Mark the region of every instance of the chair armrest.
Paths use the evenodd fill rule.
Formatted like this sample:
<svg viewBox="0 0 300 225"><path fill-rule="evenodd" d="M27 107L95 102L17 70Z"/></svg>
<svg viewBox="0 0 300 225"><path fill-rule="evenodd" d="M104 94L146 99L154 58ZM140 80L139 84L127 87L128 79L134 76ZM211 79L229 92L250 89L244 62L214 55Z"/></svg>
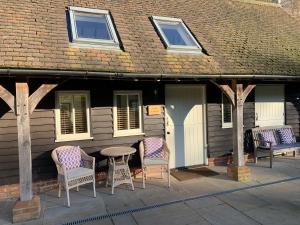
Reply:
<svg viewBox="0 0 300 225"><path fill-rule="evenodd" d="M62 169L63 165L63 164L58 161L59 160L54 159L53 160L57 166L61 167Z"/></svg>
<svg viewBox="0 0 300 225"><path fill-rule="evenodd" d="M169 161L170 155L170 150L167 145L165 141L164 140L163 149L164 147L163 152L163 158Z"/></svg>
<svg viewBox="0 0 300 225"><path fill-rule="evenodd" d="M139 153L140 157L141 165L143 165L144 157L144 145L143 141L144 140L140 141L139 146Z"/></svg>
<svg viewBox="0 0 300 225"><path fill-rule="evenodd" d="M81 157L83 164L82 166L85 168L87 168L95 170L95 158L91 156L90 156L85 152L81 149Z"/></svg>
<svg viewBox="0 0 300 225"><path fill-rule="evenodd" d="M95 158L93 157L87 158L83 158L82 156L83 167L86 168L92 169L95 170Z"/></svg>
<svg viewBox="0 0 300 225"><path fill-rule="evenodd" d="M82 160L91 161L93 161L94 157L90 156L86 154L82 154L81 156Z"/></svg>
<svg viewBox="0 0 300 225"><path fill-rule="evenodd" d="M63 175L63 177L66 173L66 169L65 165L64 165L57 160L54 160L57 168L58 175Z"/></svg>

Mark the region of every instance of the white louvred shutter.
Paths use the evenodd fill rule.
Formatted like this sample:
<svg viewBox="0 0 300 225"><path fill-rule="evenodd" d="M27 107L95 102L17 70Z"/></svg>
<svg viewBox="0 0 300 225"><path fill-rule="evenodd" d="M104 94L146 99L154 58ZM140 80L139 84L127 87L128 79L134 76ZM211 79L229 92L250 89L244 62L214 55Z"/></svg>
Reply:
<svg viewBox="0 0 300 225"><path fill-rule="evenodd" d="M128 121L127 104L127 96L125 95L117 95L117 129L120 130L127 130L128 128Z"/></svg>
<svg viewBox="0 0 300 225"><path fill-rule="evenodd" d="M86 107L87 109L86 96L84 95L74 95L73 102L74 106L75 122L75 132L78 133L87 133L88 128L87 127L87 112Z"/></svg>
<svg viewBox="0 0 300 225"><path fill-rule="evenodd" d="M72 134L73 132L72 112L72 99L66 96L61 96L60 99L60 118L61 130L61 134Z"/></svg>
<svg viewBox="0 0 300 225"><path fill-rule="evenodd" d="M226 123L231 123L232 121L232 106L230 102L227 97L223 93L223 122Z"/></svg>
<svg viewBox="0 0 300 225"><path fill-rule="evenodd" d="M138 95L129 95L128 98L129 116L129 125L130 129L138 129L140 127L139 122L139 104Z"/></svg>

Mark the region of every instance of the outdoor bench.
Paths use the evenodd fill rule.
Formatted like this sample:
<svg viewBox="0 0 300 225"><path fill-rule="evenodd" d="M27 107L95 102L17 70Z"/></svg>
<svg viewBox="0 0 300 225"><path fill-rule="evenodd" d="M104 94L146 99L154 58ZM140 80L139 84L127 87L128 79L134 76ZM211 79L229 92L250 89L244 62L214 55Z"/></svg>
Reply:
<svg viewBox="0 0 300 225"><path fill-rule="evenodd" d="M293 131L292 127L287 125L277 126L260 127L252 128L252 133L254 148L254 162L257 163L257 158L263 156L270 156L270 169L272 166L273 156L279 154L290 152L293 152L293 156L296 157L296 152L300 150L300 143L296 142L296 138Z"/></svg>

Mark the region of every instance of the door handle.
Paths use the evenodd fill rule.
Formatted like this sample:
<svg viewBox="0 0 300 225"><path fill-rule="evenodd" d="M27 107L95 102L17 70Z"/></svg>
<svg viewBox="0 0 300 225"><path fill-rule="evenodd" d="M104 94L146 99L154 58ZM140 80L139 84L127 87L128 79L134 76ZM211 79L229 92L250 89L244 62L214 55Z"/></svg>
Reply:
<svg viewBox="0 0 300 225"><path fill-rule="evenodd" d="M255 115L255 119L257 122L258 118L258 113L256 113Z"/></svg>
<svg viewBox="0 0 300 225"><path fill-rule="evenodd" d="M167 134L171 134L170 133L168 130Z"/></svg>

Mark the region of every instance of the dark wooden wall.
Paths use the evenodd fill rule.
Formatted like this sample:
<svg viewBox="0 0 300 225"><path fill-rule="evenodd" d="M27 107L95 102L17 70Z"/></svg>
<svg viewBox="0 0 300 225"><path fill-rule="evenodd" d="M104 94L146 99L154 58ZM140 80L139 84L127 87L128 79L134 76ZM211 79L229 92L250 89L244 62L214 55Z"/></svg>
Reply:
<svg viewBox="0 0 300 225"><path fill-rule="evenodd" d="M113 117L112 113L113 97L113 90L143 90L143 105L158 104L164 105L164 84L156 82L142 82L95 81L83 80L77 81L73 80L65 83L59 86L45 97L39 105L31 117L32 154L33 164L33 180L47 179L56 176L56 170L50 156L51 150L58 146L65 145L79 145L87 152L96 157L99 165L103 165L103 159L98 152L105 147L116 145L125 145L137 147L138 142L145 137L143 136L134 136L113 138ZM55 90L90 90L91 102L91 124L93 140L87 140L55 143L55 119L54 115L55 101ZM13 183L18 181L18 162L16 118L3 101L0 101L0 184ZM212 84L207 83L207 121L208 143L208 157L214 157L223 156L232 152L232 128L222 128L221 103L221 91ZM286 89L286 123L293 126L296 135L300 136L300 99L300 93L298 85L289 85ZM244 112L245 150L252 151L252 141L248 131L255 125L255 106L254 101L255 91L248 98L245 104ZM159 116L147 116L145 106L144 109L144 126L145 136L158 136L164 136L164 112ZM31 82L31 92L41 84L36 82ZM13 93L13 82L6 84ZM138 154L133 161L139 162ZM154 94L154 90L157 90L157 95Z"/></svg>
<svg viewBox="0 0 300 225"><path fill-rule="evenodd" d="M98 151L108 146L121 145L136 146L139 140L143 139L144 136L134 136L113 138L113 115L112 111L113 99L113 90L143 90L143 105L146 106L150 104L164 104L164 86L159 83L155 83L104 81L90 81L82 80L80 81L69 81L58 87L44 98L32 115L31 120L32 153L33 171L33 180L48 179L56 176L56 169L50 155L53 149L58 146L65 145L79 145L88 153L96 156L98 162L103 160ZM55 143L55 119L54 115L55 101L55 90L90 90L91 102L91 129L94 140L88 140L64 142ZM3 101L0 101L0 184L14 183L18 182L18 159L16 118ZM163 136L164 134L164 112L159 116L146 116L146 107L144 107L144 128L145 136ZM32 91L39 86L39 83L31 83L30 88ZM154 89L157 89L157 95L154 94ZM134 157L138 158L138 154Z"/></svg>
<svg viewBox="0 0 300 225"><path fill-rule="evenodd" d="M208 149L209 157L217 157L226 155L232 152L233 148L232 141L232 128L222 128L222 109L221 92L216 86L212 84L208 84L207 89L207 115ZM251 138L249 134L250 129L255 126L255 114L254 91L248 97L244 106L244 117L245 147L245 151L252 151L252 143Z"/></svg>
<svg viewBox="0 0 300 225"><path fill-rule="evenodd" d="M300 88L300 84L295 84L290 84L286 85L285 90L285 99L286 103L285 104L286 120L286 124L292 126L294 130L296 137L298 137L298 141L300 141L299 137L300 135Z"/></svg>

